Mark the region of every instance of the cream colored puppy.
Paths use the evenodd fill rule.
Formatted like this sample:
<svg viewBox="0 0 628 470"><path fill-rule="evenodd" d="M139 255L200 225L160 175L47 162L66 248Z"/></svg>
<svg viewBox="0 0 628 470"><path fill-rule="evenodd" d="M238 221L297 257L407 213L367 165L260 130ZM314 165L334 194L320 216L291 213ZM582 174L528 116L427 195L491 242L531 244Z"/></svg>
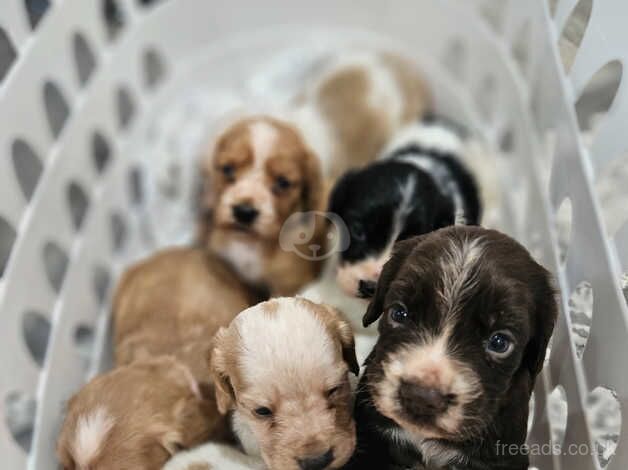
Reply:
<svg viewBox="0 0 628 470"><path fill-rule="evenodd" d="M217 334L211 357L211 371L216 390L216 400L221 413L231 412L233 428L244 451L270 470L319 470L340 468L352 455L355 445L355 428L352 413L353 394L349 380L349 372L357 374L359 368L356 360L352 330L348 323L335 309L300 298L276 298L245 310ZM181 466L172 464L167 470L184 470L212 468L228 468L215 446L209 445L188 453Z"/></svg>

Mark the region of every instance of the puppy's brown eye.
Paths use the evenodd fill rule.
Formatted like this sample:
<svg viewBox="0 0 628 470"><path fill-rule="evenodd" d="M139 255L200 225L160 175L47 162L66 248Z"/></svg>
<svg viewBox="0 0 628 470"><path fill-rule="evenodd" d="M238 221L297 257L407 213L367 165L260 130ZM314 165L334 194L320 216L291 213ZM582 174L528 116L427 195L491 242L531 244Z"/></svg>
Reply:
<svg viewBox="0 0 628 470"><path fill-rule="evenodd" d="M340 386L337 386L327 390L326 395L328 398L332 398L337 395L341 388Z"/></svg>
<svg viewBox="0 0 628 470"><path fill-rule="evenodd" d="M221 171L225 177L228 181L233 181L235 177L235 170L234 166L230 164L226 164L221 167Z"/></svg>
<svg viewBox="0 0 628 470"><path fill-rule="evenodd" d="M272 410L267 407L260 407L256 409L255 408L254 412L258 417L267 418L272 416Z"/></svg>
<svg viewBox="0 0 628 470"><path fill-rule="evenodd" d="M395 304L388 309L388 316L392 322L398 324L402 324L406 322L409 318L409 314L405 306L401 304Z"/></svg>
<svg viewBox="0 0 628 470"><path fill-rule="evenodd" d="M280 175L276 177L274 185L274 188L276 192L283 192L289 189L292 185L291 181L289 180L285 177Z"/></svg>

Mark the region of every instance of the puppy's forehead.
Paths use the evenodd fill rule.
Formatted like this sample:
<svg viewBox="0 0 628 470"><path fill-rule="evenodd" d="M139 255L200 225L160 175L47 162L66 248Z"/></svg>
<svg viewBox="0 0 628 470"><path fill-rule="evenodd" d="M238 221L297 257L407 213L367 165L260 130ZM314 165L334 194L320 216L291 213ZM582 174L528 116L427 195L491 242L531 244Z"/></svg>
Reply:
<svg viewBox="0 0 628 470"><path fill-rule="evenodd" d="M331 371L337 370L342 361L339 348L325 325L316 314L314 305L302 299L292 298L284 298L269 301L250 308L241 313L236 320L236 326L240 343L239 347L240 353L239 364L243 378L250 384L267 383L269 376L278 379L279 375L289 375L293 380L276 381L278 387L288 386L290 382L311 381L319 377L321 381Z"/></svg>

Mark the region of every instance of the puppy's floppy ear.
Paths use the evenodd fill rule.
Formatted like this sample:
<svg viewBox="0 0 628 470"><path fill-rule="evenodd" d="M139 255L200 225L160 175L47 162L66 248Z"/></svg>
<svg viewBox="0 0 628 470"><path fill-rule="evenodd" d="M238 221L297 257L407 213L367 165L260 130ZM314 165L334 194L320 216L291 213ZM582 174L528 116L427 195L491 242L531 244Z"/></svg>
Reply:
<svg viewBox="0 0 628 470"><path fill-rule="evenodd" d="M394 279L397 273L409 255L420 240L422 236L418 236L402 241L396 243L391 257L384 266L378 281L375 294L370 302L366 313L363 318L363 325L366 327L373 323L382 315L384 307L384 300L390 284Z"/></svg>
<svg viewBox="0 0 628 470"><path fill-rule="evenodd" d="M353 330L350 324L338 310L326 304L320 304L321 309L322 319L324 323L332 334L339 342L341 346L343 359L351 372L355 375L359 375L360 368L355 351L355 343Z"/></svg>
<svg viewBox="0 0 628 470"><path fill-rule="evenodd" d="M527 367L532 378L535 378L541 371L543 367L547 348L554 329L558 314L558 307L556 297L556 292L551 274L538 264L537 266L540 272L535 275L536 281L532 286L535 305L535 309L533 321L534 328L532 332L532 336L525 350L522 364Z"/></svg>
<svg viewBox="0 0 628 470"><path fill-rule="evenodd" d="M304 162L304 184L302 190L303 211L325 210L325 193L320 159L312 150L308 149L305 153Z"/></svg>
<svg viewBox="0 0 628 470"><path fill-rule="evenodd" d="M214 348L210 351L209 362L210 372L215 389L216 400L219 412L224 415L235 405L235 394L228 371L228 354L230 354L228 345L229 339L229 331L225 328L220 328L214 339Z"/></svg>

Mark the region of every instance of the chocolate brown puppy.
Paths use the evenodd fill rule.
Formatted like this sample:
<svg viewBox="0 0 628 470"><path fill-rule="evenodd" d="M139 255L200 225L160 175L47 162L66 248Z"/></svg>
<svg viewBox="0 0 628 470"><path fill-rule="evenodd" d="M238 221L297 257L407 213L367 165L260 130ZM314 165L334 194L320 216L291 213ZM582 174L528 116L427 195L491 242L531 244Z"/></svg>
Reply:
<svg viewBox="0 0 628 470"><path fill-rule="evenodd" d="M497 443L522 445L526 438L529 399L537 377L543 366L546 350L557 316L557 306L551 276L520 244L502 233L477 227L455 226L399 242L383 270L373 299L363 320L368 325L381 317L378 341L367 360L356 403L356 417L358 429L358 450L348 468L365 469L433 468L452 469L528 469L528 458L524 452L514 455L499 455Z"/></svg>

